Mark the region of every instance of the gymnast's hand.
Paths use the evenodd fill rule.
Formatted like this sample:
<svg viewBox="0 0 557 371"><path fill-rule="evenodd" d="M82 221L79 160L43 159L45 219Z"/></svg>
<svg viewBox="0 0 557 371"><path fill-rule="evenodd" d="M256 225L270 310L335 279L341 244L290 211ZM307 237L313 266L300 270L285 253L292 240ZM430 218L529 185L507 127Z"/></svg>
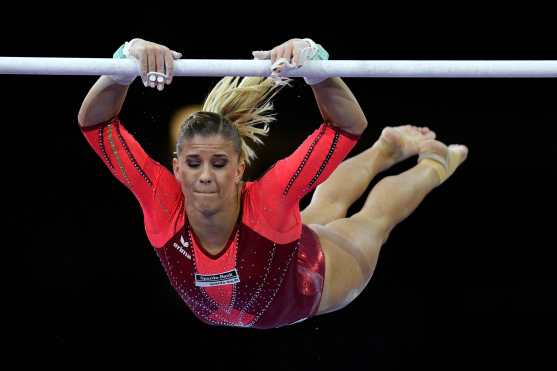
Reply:
<svg viewBox="0 0 557 371"><path fill-rule="evenodd" d="M296 68L300 68L309 60L324 60L328 59L329 55L321 45L317 44L312 40L307 38L303 39L295 38L288 41L268 51L257 51L251 52L255 59L271 59L271 78L277 83L283 85L287 83L288 79L281 76L283 72ZM304 77L304 80L310 85L314 85L325 79L323 78L312 78Z"/></svg>
<svg viewBox="0 0 557 371"><path fill-rule="evenodd" d="M138 60L141 78L144 85L153 88L157 87L159 91L163 90L165 84L169 85L172 81L173 77L173 67L174 60L182 58L182 54L168 48L168 47L141 39L135 37L130 43L128 51L128 55Z"/></svg>
<svg viewBox="0 0 557 371"><path fill-rule="evenodd" d="M309 59L309 55L312 46L311 43L303 39L295 38L283 43L267 51L253 51L252 53L255 59L271 59L271 63L273 64L273 71L280 72L286 66L292 68L296 67L297 68L302 67L305 62Z"/></svg>

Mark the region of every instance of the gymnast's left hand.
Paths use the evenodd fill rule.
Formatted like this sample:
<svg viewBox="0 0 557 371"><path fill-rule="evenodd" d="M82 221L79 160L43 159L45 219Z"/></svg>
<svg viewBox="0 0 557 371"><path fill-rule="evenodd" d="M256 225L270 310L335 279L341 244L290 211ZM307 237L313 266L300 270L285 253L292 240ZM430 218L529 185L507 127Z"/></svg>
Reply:
<svg viewBox="0 0 557 371"><path fill-rule="evenodd" d="M273 73L280 74L284 69L299 68L308 60L309 53L311 52L311 45L308 41L298 38L293 38L267 51L253 51L252 54L255 59L271 59Z"/></svg>

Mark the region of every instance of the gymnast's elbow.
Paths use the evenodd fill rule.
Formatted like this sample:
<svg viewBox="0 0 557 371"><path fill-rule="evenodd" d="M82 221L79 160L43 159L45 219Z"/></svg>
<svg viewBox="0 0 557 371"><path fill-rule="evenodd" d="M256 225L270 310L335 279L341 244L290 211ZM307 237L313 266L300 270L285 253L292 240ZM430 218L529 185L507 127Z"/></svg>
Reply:
<svg viewBox="0 0 557 371"><path fill-rule="evenodd" d="M94 126L104 122L108 122L113 118L118 115L120 107L116 107L112 104L103 104L103 102L91 102L86 99L83 103L81 107L77 116L78 123L81 128L84 128Z"/></svg>
<svg viewBox="0 0 557 371"><path fill-rule="evenodd" d="M366 129L368 124L366 119L365 118L363 119L355 122L350 125L345 124L344 122L342 125L334 123L335 122L330 122L330 124L341 129L346 132L350 134L358 136L362 135L365 130Z"/></svg>
<svg viewBox="0 0 557 371"><path fill-rule="evenodd" d="M93 125L89 119L87 115L83 109L80 109L80 110L77 117L78 121L78 125L82 128L88 127Z"/></svg>
<svg viewBox="0 0 557 371"><path fill-rule="evenodd" d="M93 114L89 113L86 109L81 109L78 114L78 118L77 116L79 127L84 128L94 126L102 122L97 118L95 118Z"/></svg>

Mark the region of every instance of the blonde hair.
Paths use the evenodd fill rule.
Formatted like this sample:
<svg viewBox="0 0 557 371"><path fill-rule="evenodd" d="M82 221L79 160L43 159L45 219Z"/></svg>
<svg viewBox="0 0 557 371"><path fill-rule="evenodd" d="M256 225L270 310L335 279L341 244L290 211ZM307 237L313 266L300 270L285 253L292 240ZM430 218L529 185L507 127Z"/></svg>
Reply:
<svg viewBox="0 0 557 371"><path fill-rule="evenodd" d="M271 79L259 77L246 77L242 79L238 77L225 77L218 82L206 99L201 112L195 113L188 117L182 126L177 145L177 153L179 154L185 138L199 134L204 136L220 134L232 140L240 153L240 157L249 165L256 156L255 152L246 141L246 137L258 144L264 144L260 137L268 135L270 125L275 119L271 100L282 86L275 84Z"/></svg>

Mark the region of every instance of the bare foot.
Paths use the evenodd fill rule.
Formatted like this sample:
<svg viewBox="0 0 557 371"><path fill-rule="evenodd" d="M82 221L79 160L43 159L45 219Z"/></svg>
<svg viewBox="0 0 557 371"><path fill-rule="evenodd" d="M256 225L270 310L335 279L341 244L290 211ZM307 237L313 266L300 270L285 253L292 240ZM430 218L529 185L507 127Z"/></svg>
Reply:
<svg viewBox="0 0 557 371"><path fill-rule="evenodd" d="M419 153L420 145L425 141L435 139L436 134L427 127L419 127L408 125L393 127L388 127L384 128L379 139L376 144L381 151L385 160L390 161L389 166L393 165Z"/></svg>
<svg viewBox="0 0 557 371"><path fill-rule="evenodd" d="M468 154L468 150L467 146L454 144L447 146L442 142L435 140L428 140L421 143L419 149L419 162L425 160L435 168L440 178L440 183L442 183L453 174L456 169L466 160Z"/></svg>

